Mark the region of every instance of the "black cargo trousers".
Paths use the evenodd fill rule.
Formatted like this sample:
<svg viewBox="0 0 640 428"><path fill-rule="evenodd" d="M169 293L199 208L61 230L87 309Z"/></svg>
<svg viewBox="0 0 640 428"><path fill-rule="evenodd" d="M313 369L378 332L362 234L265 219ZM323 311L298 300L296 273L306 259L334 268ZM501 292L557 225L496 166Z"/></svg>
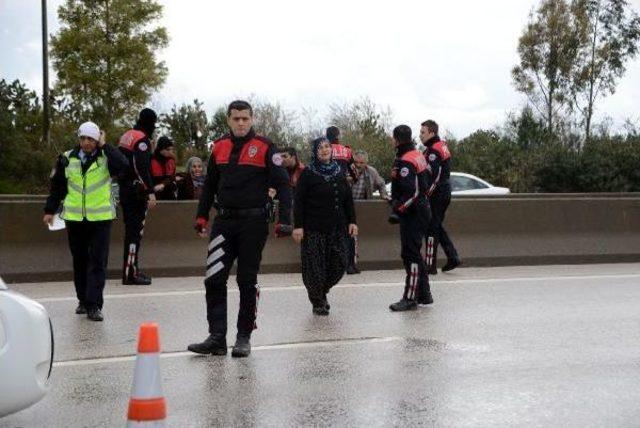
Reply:
<svg viewBox="0 0 640 428"><path fill-rule="evenodd" d="M240 293L240 305L237 323L237 335L250 336L256 325L257 308L259 297L259 287L257 283L257 275L259 271L262 254L268 234L268 219L266 209L228 210L220 209L213 221L210 235L206 265L205 287L206 291L207 315L210 334L219 334L225 336L227 332L227 283L230 269L237 258L237 275L236 279Z"/></svg>
<svg viewBox="0 0 640 428"><path fill-rule="evenodd" d="M430 288L427 267L424 259L421 254L422 243L424 239L426 231L431 220L430 210L428 204L426 201L419 201L400 216L401 257L406 271L405 287L403 297L406 299L420 301L430 293Z"/></svg>
<svg viewBox="0 0 640 428"><path fill-rule="evenodd" d="M443 224L446 212L451 202L451 190L448 183L441 188L438 188L429 199L431 219L427 229L426 250L425 258L428 269L437 267L437 258L438 246L441 245L448 259L453 259L459 256Z"/></svg>

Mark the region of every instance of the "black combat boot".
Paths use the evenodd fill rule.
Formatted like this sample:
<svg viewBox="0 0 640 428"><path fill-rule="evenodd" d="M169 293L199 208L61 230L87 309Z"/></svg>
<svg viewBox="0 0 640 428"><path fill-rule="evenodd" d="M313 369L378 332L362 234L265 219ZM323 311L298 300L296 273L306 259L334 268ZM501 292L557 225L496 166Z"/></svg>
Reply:
<svg viewBox="0 0 640 428"><path fill-rule="evenodd" d="M417 303L421 305L428 305L433 303L433 298L431 292L429 291L422 295L417 298Z"/></svg>
<svg viewBox="0 0 640 428"><path fill-rule="evenodd" d="M243 357L248 357L251 351L250 336L248 335L242 335L238 334L237 337L236 342L232 350L232 357L242 358Z"/></svg>
<svg viewBox="0 0 640 428"><path fill-rule="evenodd" d="M442 270L443 272L447 272L452 270L461 265L462 263L459 257L455 257L451 259L448 259L447 263L443 266Z"/></svg>
<svg viewBox="0 0 640 428"><path fill-rule="evenodd" d="M87 309L87 318L93 321L103 321L103 316L101 310L98 308L90 308L92 309Z"/></svg>
<svg viewBox="0 0 640 428"><path fill-rule="evenodd" d="M151 277L148 276L142 273L138 273L138 275L128 278L123 279L122 283L124 284L122 285L151 285L152 281Z"/></svg>
<svg viewBox="0 0 640 428"><path fill-rule="evenodd" d="M226 337L221 334L210 334L203 342L199 343L190 344L187 349L192 352L200 354L210 354L214 355L223 356L227 353Z"/></svg>
<svg viewBox="0 0 640 428"><path fill-rule="evenodd" d="M417 304L416 300L406 299L407 298L402 298L401 300L397 302L390 305L389 307L391 311L405 311L414 310L417 308Z"/></svg>

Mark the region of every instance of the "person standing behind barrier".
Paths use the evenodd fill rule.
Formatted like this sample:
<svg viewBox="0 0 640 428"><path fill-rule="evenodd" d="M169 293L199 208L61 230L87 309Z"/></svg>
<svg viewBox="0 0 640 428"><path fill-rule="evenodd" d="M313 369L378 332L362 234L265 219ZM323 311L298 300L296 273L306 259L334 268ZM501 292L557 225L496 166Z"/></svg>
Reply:
<svg viewBox="0 0 640 428"><path fill-rule="evenodd" d="M143 274L139 268L139 255L147 209L155 207L156 202L150 170L151 156L151 139L154 132L157 116L153 110L146 108L140 111L137 121L133 129L127 131L119 140L119 149L128 159L130 166L127 171L119 180L120 201L125 225L122 283L126 285L151 285L151 278Z"/></svg>
<svg viewBox="0 0 640 428"><path fill-rule="evenodd" d="M451 200L450 171L450 163L451 155L445 141L441 140L438 134L438 124L432 120L427 120L421 124L420 139L426 147L424 155L432 169L434 178L428 191L432 219L427 232L426 253L425 255L429 274L437 274L437 253L438 247L440 243L447 257L447 263L443 266L442 271L446 272L456 268L461 262L455 247L443 225L445 214Z"/></svg>
<svg viewBox="0 0 640 428"><path fill-rule="evenodd" d="M416 309L418 304L429 304L433 302L429 284L429 279L425 263L420 253L421 247L430 218L430 211L426 195L430 180L430 168L422 154L416 149L412 139L411 129L406 125L400 125L393 130L393 138L396 148L396 157L392 171L392 193L391 198L392 214L389 218L389 223L400 223L401 255L406 273L404 292L401 300L390 305L391 311L404 311Z"/></svg>
<svg viewBox="0 0 640 428"><path fill-rule="evenodd" d="M378 172L374 167L368 165L368 155L366 151L362 150L358 150L353 154L355 168L357 173L357 178L353 184L351 189L354 200L369 200L374 199L373 192L378 191L383 199L388 200L389 198L384 181ZM349 262L346 272L348 274L356 274L360 273L357 263L359 250L358 237L350 237Z"/></svg>
<svg viewBox="0 0 640 428"><path fill-rule="evenodd" d="M102 321L103 291L105 284L108 259L110 233L112 220L116 217L116 209L111 187L112 177L120 174L128 168L128 161L117 149L105 143L104 135L93 122L85 122L78 129L79 145L59 156L51 180L50 193L45 204L43 222L48 225L52 224L54 215L62 203L61 218L65 220L68 233L68 239L73 261L74 281L78 303L76 314L86 314L89 319L95 321Z"/></svg>
<svg viewBox="0 0 640 428"><path fill-rule="evenodd" d="M188 159L186 164L185 173L177 174L181 179L177 180L178 192L178 200L186 200L199 199L201 195L205 179L203 162L200 158L195 156Z"/></svg>
<svg viewBox="0 0 640 428"><path fill-rule="evenodd" d="M154 192L158 200L175 200L177 187L176 182L175 149L173 141L166 136L162 136L157 141L156 146L151 159L151 173L154 186Z"/></svg>
<svg viewBox="0 0 640 428"><path fill-rule="evenodd" d="M326 138L331 143L333 159L337 162L340 167L341 173L345 175L349 184L352 184L357 178L351 147L344 145L340 142L340 131L338 127L334 126L331 126L326 129Z"/></svg>
<svg viewBox="0 0 640 428"><path fill-rule="evenodd" d="M332 157L332 147L326 138L318 138L312 142L312 150L311 163L301 174L295 194L293 239L301 244L302 276L315 315L328 315L330 308L326 296L329 291L344 275L347 264L348 249L347 235L354 237L358 234L352 195L345 177L341 172L338 164Z"/></svg>
<svg viewBox="0 0 640 428"><path fill-rule="evenodd" d="M201 237L206 237L206 227L213 202L217 198L217 214L211 227L205 278L207 313L210 335L202 342L189 345L188 350L201 354L225 355L227 351L226 345L227 323L227 281L234 259L238 259L236 280L240 290L240 308L238 313L236 342L232 352L233 357L247 357L251 350L250 339L252 332L256 327L257 304L259 293L257 279L262 253L268 234L268 219L267 206L269 185L275 187L279 196L279 217L281 224L290 228L290 218L291 201L287 173L281 166L281 158L273 144L266 138L256 135L253 129L253 111L249 102L237 100L231 103L227 110L227 120L231 133L216 141L208 164L206 180L198 207L195 229Z"/></svg>
<svg viewBox="0 0 640 428"><path fill-rule="evenodd" d="M289 177L289 183L292 189L296 190L295 189L300 176L305 167L305 165L299 160L297 152L295 148L291 147L285 147L279 151L282 159L282 166L287 170Z"/></svg>

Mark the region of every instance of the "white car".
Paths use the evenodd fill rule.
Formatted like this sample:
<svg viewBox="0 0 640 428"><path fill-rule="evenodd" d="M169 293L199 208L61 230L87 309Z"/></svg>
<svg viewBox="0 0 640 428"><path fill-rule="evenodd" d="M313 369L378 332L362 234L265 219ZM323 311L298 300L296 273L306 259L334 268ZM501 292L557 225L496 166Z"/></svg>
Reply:
<svg viewBox="0 0 640 428"><path fill-rule="evenodd" d="M450 177L450 182L453 196L458 195L505 195L510 194L510 190L507 188L494 186L487 182L471 174L456 172L451 172ZM388 194L391 195L391 183L386 183L386 189ZM373 196L379 197L379 192L375 191Z"/></svg>
<svg viewBox="0 0 640 428"><path fill-rule="evenodd" d="M19 411L37 402L45 395L49 388L49 380L52 368L54 347L52 325L47 311L41 304L18 293L10 290L0 277L0 417Z"/></svg>
<svg viewBox="0 0 640 428"><path fill-rule="evenodd" d="M452 191L452 195L505 195L510 194L510 189L503 187L497 187L471 174L456 172L451 172L450 181Z"/></svg>

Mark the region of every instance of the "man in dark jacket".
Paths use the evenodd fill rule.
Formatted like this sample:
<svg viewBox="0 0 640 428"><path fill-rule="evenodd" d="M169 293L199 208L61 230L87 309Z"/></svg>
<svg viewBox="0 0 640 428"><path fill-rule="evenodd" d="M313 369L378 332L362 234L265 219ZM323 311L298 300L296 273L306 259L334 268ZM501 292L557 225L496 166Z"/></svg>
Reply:
<svg viewBox="0 0 640 428"><path fill-rule="evenodd" d="M445 214L451 200L450 171L450 162L451 156L447 144L438 135L438 124L432 120L427 120L421 124L420 139L426 148L424 155L432 169L434 178L428 190L429 201L431 212L431 221L427 231L426 255L427 268L430 274L437 274L437 254L438 246L440 243L447 257L447 263L442 267L443 272L449 271L460 265L461 261L456 250L443 225Z"/></svg>
<svg viewBox="0 0 640 428"><path fill-rule="evenodd" d="M259 295L257 280L261 257L268 233L268 190L271 185L276 189L279 197L279 214L280 224L275 226L278 232L284 224L290 230L291 197L287 173L283 167L280 155L269 140L255 134L253 127L253 110L249 103L242 101L234 101L227 108L227 121L231 132L215 142L208 165L204 188L199 202L195 228L199 235L205 237L210 210L216 199L217 214L211 226L205 279L207 314L210 335L202 342L188 345L190 351L202 354L225 355L227 351L226 343L227 323L227 281L234 259L238 258L237 281L240 291L240 307L238 315L236 342L232 352L233 357L247 357L251 352L250 339L252 332L256 327L257 303Z"/></svg>
<svg viewBox="0 0 640 428"><path fill-rule="evenodd" d="M103 291L105 284L111 224L116 215L114 198L112 194L111 177L121 174L128 166L128 161L118 150L105 143L104 135L93 122L84 122L78 130L79 145L59 156L51 180L51 186L44 210L43 222L48 225L52 225L54 216L62 204L61 218L65 220L70 248L73 260L74 282L78 303L75 314L87 314L88 318L94 321L102 321Z"/></svg>
<svg viewBox="0 0 640 428"><path fill-rule="evenodd" d="M175 152L174 142L166 136L162 136L157 140L156 147L153 153L151 161L151 173L154 186L154 191L158 200L175 200L177 189L176 181L178 178L176 177Z"/></svg>
<svg viewBox="0 0 640 428"><path fill-rule="evenodd" d="M146 107L141 112L134 128L126 132L119 140L119 149L127 157L130 167L119 179L119 194L125 226L122 283L126 285L151 285L151 278L140 272L138 264L140 247L148 207L155 207L156 199L150 169L152 146L151 140L157 119L156 112Z"/></svg>
<svg viewBox="0 0 640 428"><path fill-rule="evenodd" d="M418 304L431 304L433 300L430 292L429 279L425 264L420 252L421 246L430 218L430 212L426 195L431 179L431 170L424 157L416 148L412 140L411 129L405 125L400 125L393 130L393 137L396 147L396 157L392 171L392 191L391 200L393 216L389 218L391 223L399 221L400 227L401 249L401 256L406 272L404 293L401 300L390 305L391 311L404 311L416 309Z"/></svg>

